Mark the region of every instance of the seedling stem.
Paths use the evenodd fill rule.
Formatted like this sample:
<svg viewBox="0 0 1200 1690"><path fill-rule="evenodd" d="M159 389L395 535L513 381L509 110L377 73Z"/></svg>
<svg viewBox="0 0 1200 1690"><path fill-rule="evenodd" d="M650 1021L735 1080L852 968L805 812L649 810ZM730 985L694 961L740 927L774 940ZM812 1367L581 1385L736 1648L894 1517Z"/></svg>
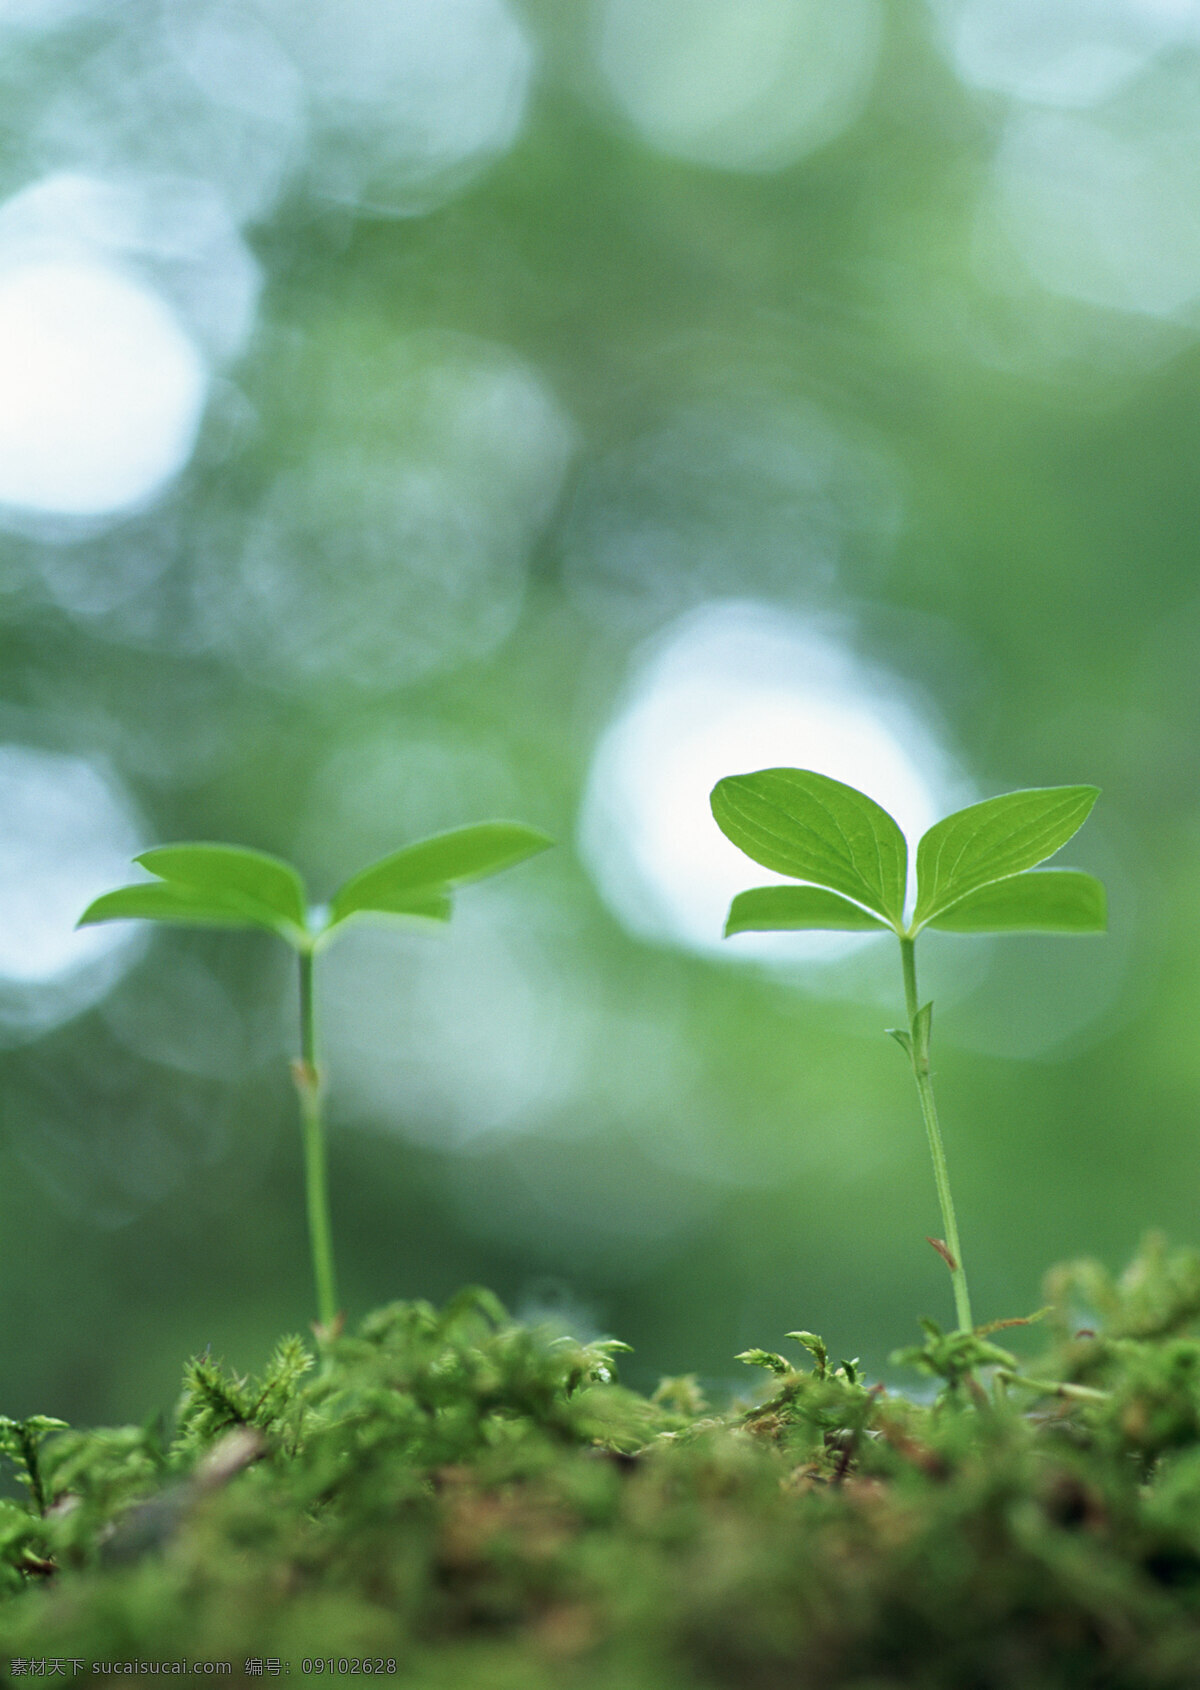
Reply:
<svg viewBox="0 0 1200 1690"><path fill-rule="evenodd" d="M920 1012L915 961L915 939L901 936L900 943L909 1031L909 1054L927 1133L944 1230L944 1241L953 1264L950 1268L957 1320L960 1331L973 1331L970 1300L933 1088L929 1050L931 1016Z"/></svg>
<svg viewBox="0 0 1200 1690"><path fill-rule="evenodd" d="M314 950L310 942L298 949L300 1020L300 1059L292 1068L299 1099L304 1153L308 1227L316 1290L319 1324L331 1333L338 1309L328 1192L326 1148L321 1104L322 1078L317 1059L314 986Z"/></svg>

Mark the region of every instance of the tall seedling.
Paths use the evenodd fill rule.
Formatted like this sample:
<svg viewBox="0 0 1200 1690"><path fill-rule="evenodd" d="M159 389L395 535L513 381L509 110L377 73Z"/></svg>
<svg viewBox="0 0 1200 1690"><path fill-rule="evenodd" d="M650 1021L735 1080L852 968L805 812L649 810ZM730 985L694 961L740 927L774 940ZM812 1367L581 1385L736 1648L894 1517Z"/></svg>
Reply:
<svg viewBox="0 0 1200 1690"><path fill-rule="evenodd" d="M318 1061L314 977L314 959L354 917L388 916L445 922L451 917L453 889L505 869L547 848L553 842L536 830L517 823L491 822L457 829L412 844L360 871L338 889L326 911L311 912L304 883L294 867L276 857L239 847L210 843L180 844L149 850L134 860L158 878L124 887L94 900L79 920L80 927L119 919L142 918L184 926L263 929L285 940L298 955L299 1057L292 1068L299 1097L304 1153L308 1224L320 1325L327 1334L334 1330L338 1305L327 1187L321 1071Z"/></svg>
<svg viewBox="0 0 1200 1690"><path fill-rule="evenodd" d="M758 864L806 884L765 886L741 893L733 900L724 932L824 929L863 931L893 930L899 941L908 1027L890 1030L909 1058L927 1132L945 1237L934 1242L950 1268L959 1330L973 1330L970 1299L934 1095L930 1058L932 1003L920 1004L915 961L916 936L926 927L968 934L1032 932L1093 933L1106 929L1105 891L1099 881L1080 870L1038 868L1070 839L1086 819L1099 793L1093 786L1075 786L1017 791L973 805L938 822L920 840L917 853L917 898L912 916L906 920L907 846L899 826L887 812L861 791L813 771L779 768L721 779L710 794L713 816L727 837Z"/></svg>

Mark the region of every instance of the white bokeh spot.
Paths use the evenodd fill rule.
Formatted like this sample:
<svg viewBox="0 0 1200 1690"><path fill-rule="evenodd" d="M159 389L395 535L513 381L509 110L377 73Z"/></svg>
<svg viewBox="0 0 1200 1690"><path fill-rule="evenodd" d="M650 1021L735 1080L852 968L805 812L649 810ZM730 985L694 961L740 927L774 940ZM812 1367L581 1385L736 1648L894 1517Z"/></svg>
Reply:
<svg viewBox="0 0 1200 1690"><path fill-rule="evenodd" d="M1163 48L1200 32L1200 4L1195 0L1058 0L1050 7L1038 0L932 0L940 18L944 46L959 76L968 85L1028 102L1067 107L1087 107L1110 96L1145 68Z"/></svg>
<svg viewBox="0 0 1200 1690"><path fill-rule="evenodd" d="M207 392L207 373L202 359L168 307L141 283L101 263L58 261L22 264L0 273L0 503L40 512L79 516L106 515L141 504L182 468L191 456Z"/></svg>
<svg viewBox="0 0 1200 1690"><path fill-rule="evenodd" d="M421 214L449 198L512 144L523 121L534 65L532 42L505 0L260 0L278 36L301 70L309 98L312 146L309 173L318 193L378 216Z"/></svg>
<svg viewBox="0 0 1200 1690"><path fill-rule="evenodd" d="M0 746L0 1034L7 1038L33 1036L97 1003L139 952L144 940L137 923L75 930L85 907L97 896L130 878L130 859L145 841L145 833L131 802L108 774L86 759L13 744Z"/></svg>
<svg viewBox="0 0 1200 1690"><path fill-rule="evenodd" d="M1102 308L1166 319L1193 312L1200 295L1200 66L1191 58L1150 70L1112 100L1088 112L1023 109L1012 114L995 160L990 194L985 198L981 227L993 244L997 233L1045 289Z"/></svg>
<svg viewBox="0 0 1200 1690"><path fill-rule="evenodd" d="M866 99L880 49L881 9L873 0L692 0L603 0L597 14L595 50L599 69L618 107L653 147L690 162L733 170L768 171L785 167L833 139L858 118Z"/></svg>

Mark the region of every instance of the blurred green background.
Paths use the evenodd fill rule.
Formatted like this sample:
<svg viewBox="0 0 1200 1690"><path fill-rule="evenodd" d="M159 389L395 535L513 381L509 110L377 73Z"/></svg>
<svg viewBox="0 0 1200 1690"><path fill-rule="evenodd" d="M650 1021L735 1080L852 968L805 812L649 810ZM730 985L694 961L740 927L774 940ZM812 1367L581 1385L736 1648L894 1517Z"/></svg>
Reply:
<svg viewBox="0 0 1200 1690"><path fill-rule="evenodd" d="M1200 765L1200 607L1195 568L1200 435L1200 3L1172 0L401 0L5 0L0 7L0 1085L0 1339L8 1413L137 1419L174 1398L182 1356L207 1344L245 1369L312 1316L295 1105L290 957L264 937L108 928L72 936L74 917L150 843L224 838L293 857L320 898L363 861L437 828L506 815L551 831L560 849L464 895L447 932L361 929L322 963L335 1233L347 1312L484 1281L518 1312L628 1339L634 1383L685 1369L740 1386L734 1353L803 1325L879 1370L922 1313L951 1316L933 1183L910 1075L884 1032L903 1002L889 942L719 940L729 893L765 878L716 834L706 796L718 775L780 762L814 767L867 788L917 832L949 807L1018 786L1095 781L1104 797L1063 860L1107 879L1113 931L1105 940L927 940L924 968L950 1170L980 1319L1028 1312L1049 1263L1086 1252L1118 1264L1148 1226L1194 1240L1200 1202Z"/></svg>

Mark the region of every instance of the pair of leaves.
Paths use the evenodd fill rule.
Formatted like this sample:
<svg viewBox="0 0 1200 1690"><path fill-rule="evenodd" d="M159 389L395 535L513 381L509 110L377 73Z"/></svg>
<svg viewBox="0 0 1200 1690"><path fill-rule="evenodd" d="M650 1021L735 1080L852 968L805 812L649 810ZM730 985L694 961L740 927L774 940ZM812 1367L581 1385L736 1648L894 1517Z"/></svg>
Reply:
<svg viewBox="0 0 1200 1690"><path fill-rule="evenodd" d="M903 923L908 851L901 829L884 809L858 790L812 771L783 768L725 778L711 792L713 816L729 839L759 864L809 885L757 887L734 898L725 934L750 930L825 929L876 931L885 926L908 938L927 925L954 932L1103 932L1106 918L1104 888L1091 876L1075 870L1037 868L1083 825L1099 793L1091 785L1014 791L966 808L936 823L920 840L917 855L918 900L910 927Z"/></svg>
<svg viewBox="0 0 1200 1690"><path fill-rule="evenodd" d="M185 925L267 929L303 950L356 915L385 914L445 921L451 916L453 888L503 870L549 847L552 841L540 832L518 823L492 822L452 830L403 848L352 876L333 896L325 924L315 933L309 929L305 883L290 864L266 853L222 844L202 843L168 846L147 851L134 860L158 878L125 887L94 900L80 919L80 926L133 917Z"/></svg>

